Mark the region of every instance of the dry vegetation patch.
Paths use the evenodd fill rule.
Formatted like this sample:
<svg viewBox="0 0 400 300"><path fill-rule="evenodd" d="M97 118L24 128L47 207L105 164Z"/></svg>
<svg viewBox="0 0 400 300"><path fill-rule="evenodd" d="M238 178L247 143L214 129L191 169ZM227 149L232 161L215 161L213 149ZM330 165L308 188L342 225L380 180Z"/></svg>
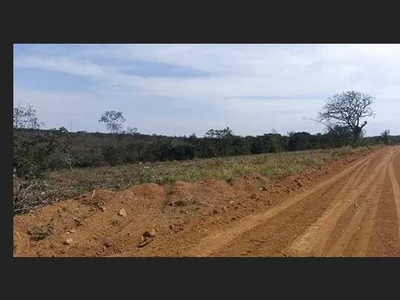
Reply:
<svg viewBox="0 0 400 300"><path fill-rule="evenodd" d="M197 159L186 161L176 161L144 163L110 167L94 167L77 169L72 172L68 169L60 170L52 172L47 179L38 180L29 182L21 182L18 178L14 178L14 213L25 213L32 209L62 200L78 197L88 192L99 189L114 191L124 190L130 187L147 183L152 183L164 185L176 182L194 182L201 179L213 178L223 180L228 183L232 182L236 178L242 177L247 175L256 174L270 178L275 179L298 173L305 170L315 170L327 163L346 155L369 152L376 147L367 147L353 148L348 147L332 150L320 150L276 153L205 159ZM267 182L260 182L260 188L269 186ZM183 203L175 203L174 206L184 206Z"/></svg>

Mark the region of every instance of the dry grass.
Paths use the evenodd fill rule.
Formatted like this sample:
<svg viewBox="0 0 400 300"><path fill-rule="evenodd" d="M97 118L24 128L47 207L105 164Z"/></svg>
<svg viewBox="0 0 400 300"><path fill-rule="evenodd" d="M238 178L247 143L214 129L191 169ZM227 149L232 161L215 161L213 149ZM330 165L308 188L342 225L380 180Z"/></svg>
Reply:
<svg viewBox="0 0 400 300"><path fill-rule="evenodd" d="M265 154L206 159L196 159L189 161L181 161L146 163L109 167L101 167L77 169L72 172L68 169L52 172L48 179L37 185L35 192L43 199L43 203L47 203L75 197L94 189L121 190L135 185L152 182L160 184L165 184L177 181L185 181L192 182L204 178L211 177L228 181L236 177L251 174L258 174L275 178L282 177L300 172L304 170L315 169L346 154L370 151L371 147L356 148L345 148L330 150L301 151L297 152L285 152L274 154Z"/></svg>
<svg viewBox="0 0 400 300"><path fill-rule="evenodd" d="M181 161L146 163L111 167L103 167L79 169L72 172L68 170L57 171L50 174L50 182L54 185L63 185L65 190L81 187L82 190L89 191L96 188L103 188L111 190L117 190L124 189L130 186L152 182L160 184L164 184L176 181L185 181L192 182L204 178L210 177L225 180L229 180L235 177L251 174L258 174L273 177L280 177L296 173L309 168L314 169L328 162L338 158L342 155L367 150L366 148L360 148L356 149L348 148L341 149L277 153L220 158L204 159L197 159L189 161Z"/></svg>

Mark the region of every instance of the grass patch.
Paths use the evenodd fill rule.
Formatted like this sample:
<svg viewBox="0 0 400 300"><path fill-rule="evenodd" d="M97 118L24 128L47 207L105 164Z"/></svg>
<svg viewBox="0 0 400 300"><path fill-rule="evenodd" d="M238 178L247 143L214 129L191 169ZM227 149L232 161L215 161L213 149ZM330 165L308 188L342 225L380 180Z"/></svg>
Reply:
<svg viewBox="0 0 400 300"><path fill-rule="evenodd" d="M53 231L53 228L49 225L43 225L39 226L34 226L27 232L29 236L30 234L30 239L34 241L39 241L51 235Z"/></svg>
<svg viewBox="0 0 400 300"><path fill-rule="evenodd" d="M119 226L120 225L120 221L116 219L114 219L110 221L110 224L114 226Z"/></svg>

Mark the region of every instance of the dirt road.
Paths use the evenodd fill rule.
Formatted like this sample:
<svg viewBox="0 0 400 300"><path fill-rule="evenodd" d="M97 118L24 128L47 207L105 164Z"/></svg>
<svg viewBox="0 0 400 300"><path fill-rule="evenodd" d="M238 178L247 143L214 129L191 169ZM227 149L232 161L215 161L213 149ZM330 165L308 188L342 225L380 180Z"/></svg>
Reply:
<svg viewBox="0 0 400 300"><path fill-rule="evenodd" d="M15 256L210 256L271 256L278 257L343 256L347 257L380 256L400 257L400 147L385 147L360 157L330 165L314 174L304 174L286 179L267 189L261 188L253 182L267 179L258 177L228 185L219 181L203 183L186 184L182 183L167 191L158 186L152 195L157 194L160 205L154 206L151 212L142 210L119 228L111 232L104 225L107 211L116 212L120 206L112 204L119 199L115 194L107 204L107 210L88 215L84 226L76 227L73 245L65 246L66 231L68 226L64 226L48 238L37 242L28 241L27 236L22 233L39 221L43 222L60 212L60 205L65 205L64 210L74 211L71 207L77 202L55 205L42 212L20 217L14 220L14 227L19 233L20 244L14 252ZM177 199L187 199L187 195L201 197L200 205L190 214L190 206L181 206L187 210L173 212L174 205L165 205L171 192ZM137 247L132 240L147 241L140 234L145 228L156 227L155 235L148 240L148 245ZM224 198L223 205L217 207L216 203L206 201L217 197ZM151 226L146 224L143 213L147 213L146 220L152 218ZM150 197L146 193L142 198L133 192L139 199ZM184 218L177 221L182 214Z"/></svg>
<svg viewBox="0 0 400 300"><path fill-rule="evenodd" d="M289 199L278 206L264 212L249 216L223 232L208 237L187 252L188 255L205 256L235 256L247 254L253 256L278 256L282 253L287 256L400 256L400 153L399 148L391 148L378 152L358 161L330 179L322 182L312 188Z"/></svg>

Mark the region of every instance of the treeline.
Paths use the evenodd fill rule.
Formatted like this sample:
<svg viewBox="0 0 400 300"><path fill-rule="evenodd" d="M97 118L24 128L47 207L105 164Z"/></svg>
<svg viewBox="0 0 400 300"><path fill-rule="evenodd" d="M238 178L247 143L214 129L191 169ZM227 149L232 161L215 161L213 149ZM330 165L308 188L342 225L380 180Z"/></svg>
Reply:
<svg viewBox="0 0 400 300"><path fill-rule="evenodd" d="M79 132L75 133L69 132L64 128L56 130L21 129L14 131L14 166L20 169L25 167L25 176L30 172L36 172L33 168L44 170L66 168L84 167L114 165L141 162L148 162L174 160L187 160L197 158L205 158L278 152L333 148L342 147L351 144L352 137L349 132L331 131L325 134L311 134L307 132L291 132L285 135L274 132L256 136L244 136L235 135L229 127L221 130L210 129L203 137L198 137L194 134L188 136L176 137L140 134L136 132L116 134ZM360 145L391 144L400 144L400 136L381 135L376 137L365 137L360 140Z"/></svg>
<svg viewBox="0 0 400 300"><path fill-rule="evenodd" d="M311 134L307 132L290 132L285 135L281 135L275 131L256 136L240 136L236 134L228 127L221 129L209 129L203 137L198 137L194 134L189 136L175 137L156 135L147 135L139 133L136 128L128 127L124 130L125 119L122 113L114 110L104 112L98 121L106 126L109 134L80 132L70 133L63 127L51 130L39 130L42 123L38 120L35 109L30 105L25 106L21 105L14 107L13 118L13 131L14 135L13 158L14 174L21 178L35 178L45 173L45 171L68 167L73 171L77 167L103 166L134 163L173 160L185 160L197 158L206 158L291 151L334 148L350 145L354 147L366 145L383 144L398 144L400 140L399 136L391 136L389 130L383 131L381 135L376 137L363 137L364 129L368 121L362 122L361 118L375 115L371 108L372 100L371 96L355 91L348 91L333 96L320 111L315 121L326 126L327 130L325 134Z"/></svg>

